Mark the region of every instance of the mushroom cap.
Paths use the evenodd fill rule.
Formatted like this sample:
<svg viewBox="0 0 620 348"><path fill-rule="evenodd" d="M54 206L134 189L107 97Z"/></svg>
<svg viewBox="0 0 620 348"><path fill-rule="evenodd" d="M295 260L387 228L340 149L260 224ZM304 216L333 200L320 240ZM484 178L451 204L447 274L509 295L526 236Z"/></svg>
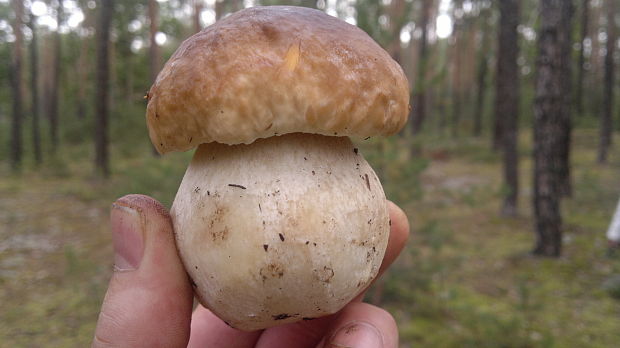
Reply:
<svg viewBox="0 0 620 348"><path fill-rule="evenodd" d="M356 27L320 11L301 7L271 6L245 9L219 21L184 41L166 64L148 93L147 121L151 140L159 152L184 151L203 143L248 144L260 138L297 132L327 135L367 137L394 134L402 128L407 119L409 107L409 93L407 79L398 63L363 31Z"/></svg>

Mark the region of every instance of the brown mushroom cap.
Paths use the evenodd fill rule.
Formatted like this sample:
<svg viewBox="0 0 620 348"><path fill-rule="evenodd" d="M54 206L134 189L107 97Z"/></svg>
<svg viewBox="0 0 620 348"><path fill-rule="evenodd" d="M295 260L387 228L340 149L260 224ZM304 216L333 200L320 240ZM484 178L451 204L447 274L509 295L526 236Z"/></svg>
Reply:
<svg viewBox="0 0 620 348"><path fill-rule="evenodd" d="M394 134L402 128L407 119L409 102L408 82L400 66L361 29L317 10L298 7L273 6L251 8L240 11L206 28L185 41L166 64L148 93L147 121L152 142L160 153L188 150L202 143L249 144L257 139L296 132L330 135L363 137Z"/></svg>

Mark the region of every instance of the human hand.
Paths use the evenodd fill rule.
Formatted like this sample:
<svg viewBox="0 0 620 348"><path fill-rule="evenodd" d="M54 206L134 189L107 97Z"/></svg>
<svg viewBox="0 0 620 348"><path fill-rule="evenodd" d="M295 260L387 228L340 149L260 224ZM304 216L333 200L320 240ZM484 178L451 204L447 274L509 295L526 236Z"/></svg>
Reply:
<svg viewBox="0 0 620 348"><path fill-rule="evenodd" d="M359 295L338 313L310 321L304 321L253 332L245 332L230 327L208 310L200 305L192 312L193 294L189 279L177 254L170 217L165 208L153 198L141 195L128 195L117 200L113 205L111 214L112 238L115 252L114 271L100 313L92 346L97 348L104 347L163 347L167 348L184 347L249 348L253 347L284 348L329 348L333 347L378 348L396 348L398 344L398 334L396 324L392 316L383 309L361 302L365 293ZM389 201L390 218L392 222L388 246L379 273L383 273L396 258L404 246L410 232L407 217L401 209Z"/></svg>

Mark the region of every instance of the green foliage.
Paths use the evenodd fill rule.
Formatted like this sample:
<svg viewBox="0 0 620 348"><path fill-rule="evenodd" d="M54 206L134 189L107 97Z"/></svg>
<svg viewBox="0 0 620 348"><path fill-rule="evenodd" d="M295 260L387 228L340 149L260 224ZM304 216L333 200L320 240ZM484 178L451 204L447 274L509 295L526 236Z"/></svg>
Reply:
<svg viewBox="0 0 620 348"><path fill-rule="evenodd" d="M380 26L378 19L384 12L381 1L377 0L362 0L356 2L355 8L357 15L356 19L357 23L356 25L370 35L375 40L385 47L391 40L388 33L385 28Z"/></svg>
<svg viewBox="0 0 620 348"><path fill-rule="evenodd" d="M170 159L165 161L149 156L144 156L143 158L129 162L124 166L118 169L119 174L118 181L118 185L113 188L114 195L118 197L128 193L137 193L149 195L155 197L165 205L170 207L190 158L191 153L186 153L174 155L170 154Z"/></svg>
<svg viewBox="0 0 620 348"><path fill-rule="evenodd" d="M620 303L616 299L620 259L606 257L606 243L604 233L620 192L615 173L620 163L614 163L608 168L594 167L593 143L589 131L576 131L575 138L574 163L575 197L564 204L565 228L564 258L557 260L535 258L527 254L534 242L528 192L531 166L529 155L531 148L529 135L523 135L521 141L522 178L523 186L519 218L500 218L498 213L501 203L498 156L480 154L489 152L487 142L468 138L456 140L438 137L424 137L419 157L432 159L421 176L425 195L404 204L412 225L412 235L408 245L396 263L384 277L382 303L396 315L404 347L542 347L609 346L620 338L617 313Z"/></svg>
<svg viewBox="0 0 620 348"><path fill-rule="evenodd" d="M391 200L397 203L403 203L418 199L422 196L422 190L419 177L428 164L428 160L415 154L420 152L420 145L411 138L399 137L393 137L389 138L373 138L357 142L361 149L364 156L375 170L383 185L386 196Z"/></svg>
<svg viewBox="0 0 620 348"><path fill-rule="evenodd" d="M400 303L408 303L412 307L405 309L408 313L414 313L410 323L401 327L402 341L430 347L532 347L534 343L528 332L524 315L515 309L501 314L489 307L488 300L481 297L464 286L451 283L448 277L456 271L463 260L449 251L449 244L454 242L453 233L439 222L432 219L417 231L421 246L408 248L409 256L414 267L395 267L386 282L385 301L398 307Z"/></svg>
<svg viewBox="0 0 620 348"><path fill-rule="evenodd" d="M356 25L363 30L383 47L387 47L396 40L400 40L400 36L394 37L394 33L400 34L401 30L411 18L407 15L412 12L412 2L405 2L403 10L397 14L395 18L389 16L389 5L384 5L384 2L377 0L357 0L354 5L355 13ZM339 16L344 18L347 14L344 10L339 10Z"/></svg>

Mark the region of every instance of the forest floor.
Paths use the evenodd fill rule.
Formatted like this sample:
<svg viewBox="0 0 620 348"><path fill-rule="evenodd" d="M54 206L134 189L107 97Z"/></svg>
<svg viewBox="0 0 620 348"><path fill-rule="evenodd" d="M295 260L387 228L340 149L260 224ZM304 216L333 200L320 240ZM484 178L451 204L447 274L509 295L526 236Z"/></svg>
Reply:
<svg viewBox="0 0 620 348"><path fill-rule="evenodd" d="M370 297L390 309L399 323L402 347L613 347L620 341L620 301L613 298L601 287L605 280L620 273L620 257L609 257L604 234L620 194L620 146L615 146L609 165L595 165L596 130L580 130L575 133L573 160L574 196L563 203L565 236L563 255L559 259L537 258L529 254L534 242L531 205L531 143L528 132L521 139L521 192L518 218L499 217L502 188L499 156L490 151L486 140L442 137L420 139L416 143L414 160L398 154L394 159L396 171L410 173L408 166L426 167L415 179L416 194L397 199L409 215L412 225L412 238L398 261ZM108 224L109 205L118 196L131 192L148 193L169 205L191 154L182 154L156 159L145 156L123 156L115 149L114 177L106 181L93 178L89 163L58 161L39 170L27 170L19 177L4 175L0 177L0 347L85 347L90 342L111 269L112 252ZM386 185L386 192L415 190L391 178ZM65 158L89 158L84 149L68 149Z"/></svg>

